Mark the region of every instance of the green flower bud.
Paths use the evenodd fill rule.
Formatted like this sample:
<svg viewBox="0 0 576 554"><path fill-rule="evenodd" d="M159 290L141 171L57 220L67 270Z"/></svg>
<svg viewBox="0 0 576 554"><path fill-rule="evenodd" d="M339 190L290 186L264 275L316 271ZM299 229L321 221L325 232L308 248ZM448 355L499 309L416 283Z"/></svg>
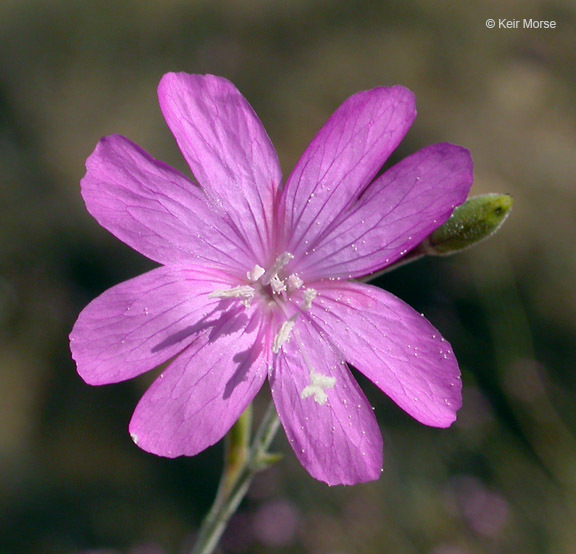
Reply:
<svg viewBox="0 0 576 554"><path fill-rule="evenodd" d="M513 201L511 195L492 193L469 198L463 205L456 208L448 221L432 233L422 244L419 248L427 255L445 256L457 253L478 243L494 234L503 224L510 212Z"/></svg>

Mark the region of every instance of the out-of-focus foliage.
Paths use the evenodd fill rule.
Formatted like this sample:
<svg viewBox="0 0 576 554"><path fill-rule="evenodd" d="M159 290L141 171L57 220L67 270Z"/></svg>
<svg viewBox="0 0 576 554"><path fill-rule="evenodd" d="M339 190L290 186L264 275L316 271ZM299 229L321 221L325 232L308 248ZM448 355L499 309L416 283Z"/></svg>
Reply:
<svg viewBox="0 0 576 554"><path fill-rule="evenodd" d="M379 85L404 84L416 93L420 116L392 161L432 142L449 141L470 148L476 163L475 194L500 191L514 196L514 212L498 236L451 259L426 259L383 276L378 282L426 314L451 342L463 368L464 404L457 425L446 431L419 426L363 380L386 437L385 470L379 482L351 488L329 488L312 480L293 458L283 436L276 443L287 457L259 477L224 539L226 552L335 553L576 552L576 405L576 295L573 290L576 272L576 110L576 8L571 0L436 1L260 0L170 0L80 1L4 0L0 7L0 552L33 554L77 552L151 554L183 551L215 491L222 447L217 446L192 459L164 460L143 453L131 443L126 429L132 410L151 377L112 387L91 388L79 380L68 352L67 335L80 308L105 289L153 266L109 235L88 216L78 192L84 161L102 135L120 132L159 158L187 172L157 107L155 88L162 74L171 70L219 74L230 78L254 105L276 145L286 173L326 118L349 94ZM555 19L556 30L486 29L486 18Z"/></svg>

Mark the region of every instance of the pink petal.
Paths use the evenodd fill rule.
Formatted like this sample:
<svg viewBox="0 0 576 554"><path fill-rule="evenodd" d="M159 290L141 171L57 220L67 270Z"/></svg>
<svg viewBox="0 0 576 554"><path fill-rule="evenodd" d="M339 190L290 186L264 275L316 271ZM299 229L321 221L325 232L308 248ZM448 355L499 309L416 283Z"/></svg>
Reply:
<svg viewBox="0 0 576 554"><path fill-rule="evenodd" d="M311 309L313 319L343 354L346 360L369 378L402 408L420 422L432 426L447 427L455 420L457 411L461 406L461 387L460 374L457 362L449 344L425 318L394 296L373 286L349 282L319 282L313 286L319 291Z"/></svg>
<svg viewBox="0 0 576 554"><path fill-rule="evenodd" d="M374 272L392 263L417 245L449 218L454 208L465 201L473 181L473 167L470 153L465 149L449 144L438 144L426 148L405 159L391 168L374 182L354 205L328 226L324 235L318 237L317 243L309 243L307 253L298 269L308 279L327 277L353 278Z"/></svg>
<svg viewBox="0 0 576 554"><path fill-rule="evenodd" d="M283 250L290 252L297 257L303 256L309 244L316 242L332 221L358 197L372 180L405 135L415 118L415 102L413 94L405 88L397 86L388 88L380 88L356 94L343 103L323 127L302 156L286 184L281 201L280 213L284 218L285 246Z"/></svg>
<svg viewBox="0 0 576 554"><path fill-rule="evenodd" d="M174 457L182 455L192 456L212 445L222 438L250 403L261 387L267 375L269 344L266 329L254 318L240 329L229 328L218 333L217 337L204 333L162 373L144 395L137 406L130 423L130 432L137 445L147 451L161 456Z"/></svg>
<svg viewBox="0 0 576 554"><path fill-rule="evenodd" d="M99 223L128 245L157 262L165 264L187 261L223 267L241 268L245 273L245 267L252 267L253 263L246 260L242 243L234 231L209 203L205 194L187 178L166 165L155 160L135 144L121 136L116 135L102 139L86 162L87 172L81 183L83 197L89 211Z"/></svg>
<svg viewBox="0 0 576 554"><path fill-rule="evenodd" d="M70 335L72 355L77 364L78 372L87 383L95 385L119 382L133 377L156 367L182 350L192 342L200 331L214 324L223 314L221 301L207 296L216 290L238 285L223 272L214 269L161 267L111 288L93 301L81 312Z"/></svg>
<svg viewBox="0 0 576 554"><path fill-rule="evenodd" d="M270 253L268 249L271 242L274 198L281 179L280 166L274 149L260 121L248 103L232 83L225 79L209 75L191 75L183 73L169 73L162 78L158 90L160 105L165 118L178 143L181 150L198 182L229 214L249 249L252 249L258 263L264 265L269 262Z"/></svg>
<svg viewBox="0 0 576 554"><path fill-rule="evenodd" d="M352 377L345 363L320 335L300 319L292 336L277 355L271 379L272 393L277 410L289 441L298 459L312 476L331 485L360 483L378 479L382 469L382 438L373 412L366 398ZM311 383L310 369L323 376L336 379L333 388L325 388L327 398L324 404L312 394L305 399L302 394Z"/></svg>

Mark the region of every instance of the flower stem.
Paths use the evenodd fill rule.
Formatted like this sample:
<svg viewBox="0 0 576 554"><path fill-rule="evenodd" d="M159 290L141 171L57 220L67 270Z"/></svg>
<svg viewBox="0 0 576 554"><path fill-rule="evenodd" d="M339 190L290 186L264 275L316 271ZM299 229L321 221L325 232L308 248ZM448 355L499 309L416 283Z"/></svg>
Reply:
<svg viewBox="0 0 576 554"><path fill-rule="evenodd" d="M276 461L275 457L267 451L279 427L279 421L272 401L271 402L251 445L249 446L251 422L252 418L252 409L250 405L232 428L226 437L225 459L223 472L214 504L202 523L196 543L190 554L209 554L214 551L232 515L236 510L244 497L255 474L264 469Z"/></svg>

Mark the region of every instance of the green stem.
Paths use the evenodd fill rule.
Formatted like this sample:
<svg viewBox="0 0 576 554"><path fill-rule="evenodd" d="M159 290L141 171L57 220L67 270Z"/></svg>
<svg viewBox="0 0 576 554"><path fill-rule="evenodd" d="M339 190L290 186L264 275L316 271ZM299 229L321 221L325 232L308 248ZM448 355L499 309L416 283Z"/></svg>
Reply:
<svg viewBox="0 0 576 554"><path fill-rule="evenodd" d="M244 497L255 474L269 466L273 459L267 451L279 427L279 421L273 403L271 402L250 447L248 447L251 422L251 406L247 409L230 431L226 438L225 463L217 495L213 505L203 522L195 545L190 554L209 554L213 552L227 526L229 519L236 510Z"/></svg>

